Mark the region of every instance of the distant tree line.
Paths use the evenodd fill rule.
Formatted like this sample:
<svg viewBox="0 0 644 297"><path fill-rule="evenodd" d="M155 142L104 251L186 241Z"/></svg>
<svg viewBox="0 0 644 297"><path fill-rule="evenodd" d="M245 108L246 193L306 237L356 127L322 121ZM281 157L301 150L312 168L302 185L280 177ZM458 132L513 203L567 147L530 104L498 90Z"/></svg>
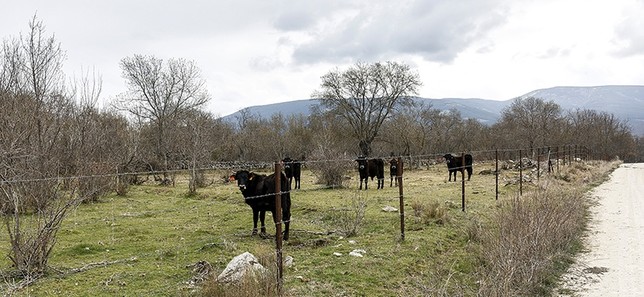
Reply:
<svg viewBox="0 0 644 297"><path fill-rule="evenodd" d="M202 108L209 99L200 71L194 62L181 59L164 60L151 56L136 55L124 58L120 65L128 90L103 109L97 107L101 89L101 77L92 71L75 81L67 81L62 71L65 53L52 35L47 35L43 24L34 17L29 24L29 32L23 36L4 39L0 52L0 210L12 247L9 257L23 275L36 276L44 273L58 227L68 211L83 202L92 201L109 192L127 193L127 185L137 182L136 177L120 177L116 184L113 177L99 177L116 173L156 171L160 184L170 185L173 181L173 169L184 169L190 172L192 194L200 185L200 171L216 162L272 162L288 157L301 160L344 159L359 156L415 155L510 148L533 148L566 144L574 144L589 147L596 158L610 159L618 157L628 161L641 161L644 144L641 138L633 136L626 125L611 114L589 110L563 111L557 104L537 98L517 99L503 111L499 122L489 126L474 119L463 118L456 110L443 111L411 101L421 83L419 76L406 65L395 62L377 63L358 63L347 70L333 70L321 78L320 90L313 91L313 97L321 99L323 104L308 117L275 115L268 119L257 117L244 109L234 121L227 122Z"/></svg>

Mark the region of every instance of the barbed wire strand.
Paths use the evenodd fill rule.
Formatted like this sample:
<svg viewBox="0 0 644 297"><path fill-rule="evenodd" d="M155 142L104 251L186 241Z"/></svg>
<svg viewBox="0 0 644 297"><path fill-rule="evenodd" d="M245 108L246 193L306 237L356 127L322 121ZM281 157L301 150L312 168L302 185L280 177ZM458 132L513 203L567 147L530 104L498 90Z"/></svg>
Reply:
<svg viewBox="0 0 644 297"><path fill-rule="evenodd" d="M216 162L206 166L195 168L189 168L145 171L125 172L100 174L67 176L61 176L26 179L6 179L0 180L0 185L16 183L41 182L48 181L60 181L81 179L102 178L111 178L128 176L169 174L182 173L188 173L192 171L226 170L251 169L257 169L268 170L268 166L273 166L276 162L244 162L240 164L239 162ZM437 160L450 153L432 153L430 154L386 156L375 156L369 159L391 159L395 158L410 159L435 159ZM290 163L310 164L336 162L355 162L357 158L340 158L337 159L303 160ZM467 152L470 154L518 152L520 150L529 151L530 149L496 149L492 150L481 150ZM532 151L543 149L551 148L554 146L533 148ZM572 146L570 145L560 145L555 147ZM569 150L568 155L576 153ZM587 147L581 147L583 150L588 151ZM460 155L453 155L457 160ZM559 151L560 155L566 153ZM547 154L540 154L543 156Z"/></svg>

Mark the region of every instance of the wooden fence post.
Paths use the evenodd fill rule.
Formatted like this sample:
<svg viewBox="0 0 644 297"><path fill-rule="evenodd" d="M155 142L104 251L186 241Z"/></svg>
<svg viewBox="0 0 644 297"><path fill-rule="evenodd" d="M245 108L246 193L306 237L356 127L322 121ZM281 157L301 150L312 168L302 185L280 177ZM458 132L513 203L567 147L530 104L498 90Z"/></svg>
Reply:
<svg viewBox="0 0 644 297"><path fill-rule="evenodd" d="M396 177L398 181L399 193L399 199L400 219L401 241L404 241L405 237L405 224L404 220L405 214L404 210L403 179L402 177L403 173L403 162L401 157L399 157L397 163L397 175Z"/></svg>
<svg viewBox="0 0 644 297"><path fill-rule="evenodd" d="M519 153L519 174L520 172L519 181L519 190L521 197L522 195L522 171L523 167L522 160L522 151L520 148Z"/></svg>
<svg viewBox="0 0 644 297"><path fill-rule="evenodd" d="M537 151L537 180L539 183L540 179L540 169L541 151L542 151L541 148L538 148Z"/></svg>
<svg viewBox="0 0 644 297"><path fill-rule="evenodd" d="M461 164L462 182L462 187L461 191L462 197L462 211L465 212L465 179L464 177L466 169L465 156L465 155L462 151L461 158Z"/></svg>
<svg viewBox="0 0 644 297"><path fill-rule="evenodd" d="M498 200L499 194L499 178L498 157L498 149L495 149L495 185L495 200Z"/></svg>
<svg viewBox="0 0 644 297"><path fill-rule="evenodd" d="M281 192L281 166L280 162L275 162L275 202L276 242L276 251L277 273L277 277L278 291L281 292L283 283L283 271L282 248L282 219Z"/></svg>

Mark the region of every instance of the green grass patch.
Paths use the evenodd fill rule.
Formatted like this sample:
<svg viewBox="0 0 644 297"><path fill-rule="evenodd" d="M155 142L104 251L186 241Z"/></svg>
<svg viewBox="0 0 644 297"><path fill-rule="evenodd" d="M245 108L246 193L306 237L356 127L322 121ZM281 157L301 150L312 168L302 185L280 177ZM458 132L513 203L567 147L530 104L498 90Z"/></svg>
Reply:
<svg viewBox="0 0 644 297"><path fill-rule="evenodd" d="M495 200L494 175L475 175L466 184L466 212L461 212L461 182L447 182L447 170L443 163L426 169L406 171L404 175L405 219L405 240L400 239L400 213L382 211L385 206L399 207L399 188L387 186L383 189L358 190L357 172L349 173L354 176L348 187L329 190L312 182L316 179L308 169L303 172L302 189L292 193L291 239L283 245L284 256L294 257L294 264L284 271L284 296L419 296L456 295L475 296L479 290L480 254L480 229L485 229L494 211L505 201L510 201L518 189L516 185L502 186L500 200ZM189 288L186 283L193 275L190 266L199 261L207 261L213 266L215 278L233 257L247 251L259 255L274 255L274 240L251 236L252 213L234 184L219 182L198 190L198 195L188 196L186 179L181 179L174 188L152 185L132 186L125 197L110 195L94 203L82 205L69 214L58 234L57 243L49 262L51 269L49 274L28 287L17 292L18 296L199 296L203 293ZM221 294L227 289L206 284L207 292ZM269 212L266 217L268 233L273 234L275 229ZM493 163L475 164L475 173L492 167ZM3 271L10 271L10 262L4 257L0 262ZM365 249L364 257L348 256L355 249ZM0 253L8 254L8 240L2 240ZM528 182L523 192L541 187ZM71 270L89 266L93 267L75 274ZM503 172L504 177L518 176L518 172ZM576 174L589 171L576 168Z"/></svg>

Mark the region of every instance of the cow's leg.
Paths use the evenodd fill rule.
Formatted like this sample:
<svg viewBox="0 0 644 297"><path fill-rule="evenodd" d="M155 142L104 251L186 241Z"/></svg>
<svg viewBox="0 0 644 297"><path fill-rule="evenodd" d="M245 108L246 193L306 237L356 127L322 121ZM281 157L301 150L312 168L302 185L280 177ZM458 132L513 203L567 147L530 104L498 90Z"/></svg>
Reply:
<svg viewBox="0 0 644 297"><path fill-rule="evenodd" d="M258 233L257 224L259 216L259 210L253 209L253 226L252 235L256 235Z"/></svg>
<svg viewBox="0 0 644 297"><path fill-rule="evenodd" d="M261 231L260 235L264 236L266 235L266 231L265 220L266 211L263 210L259 212L261 227Z"/></svg>
<svg viewBox="0 0 644 297"><path fill-rule="evenodd" d="M289 235L290 217L290 207L288 208L284 208L283 211L284 230L283 233L283 240L287 240L289 239Z"/></svg>

